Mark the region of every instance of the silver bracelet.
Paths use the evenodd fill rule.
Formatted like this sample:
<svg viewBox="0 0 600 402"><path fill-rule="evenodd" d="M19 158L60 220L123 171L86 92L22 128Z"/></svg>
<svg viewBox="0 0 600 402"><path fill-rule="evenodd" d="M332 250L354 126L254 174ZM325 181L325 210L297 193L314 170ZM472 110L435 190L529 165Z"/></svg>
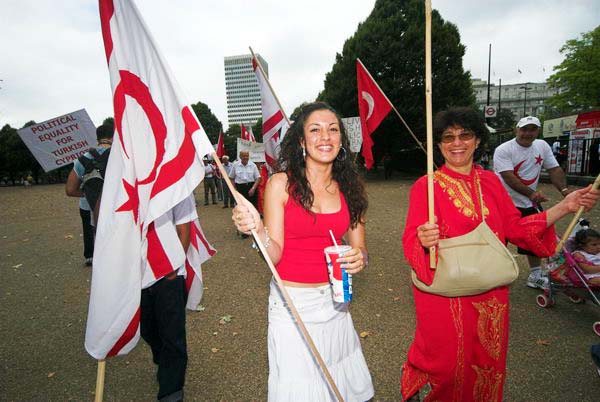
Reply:
<svg viewBox="0 0 600 402"><path fill-rule="evenodd" d="M265 250L269 248L271 244L271 239L269 235L269 231L268 231L267 227L264 227L266 238L265 236L265 240L263 244ZM256 243L256 241L253 241L252 246L252 248L258 251L261 251Z"/></svg>

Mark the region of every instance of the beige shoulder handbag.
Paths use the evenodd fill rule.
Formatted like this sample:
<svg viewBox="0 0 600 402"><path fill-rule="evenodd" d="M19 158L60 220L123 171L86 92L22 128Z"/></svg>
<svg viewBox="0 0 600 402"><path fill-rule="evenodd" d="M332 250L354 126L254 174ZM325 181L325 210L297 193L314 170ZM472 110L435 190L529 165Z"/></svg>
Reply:
<svg viewBox="0 0 600 402"><path fill-rule="evenodd" d="M433 282L429 286L420 281L412 269L412 280L415 286L422 291L448 297L467 296L480 294L494 288L511 284L518 277L519 269L514 257L488 226L483 213L483 203L481 187L479 184L479 192L482 221L473 231L460 236L440 240L438 246L438 262Z"/></svg>

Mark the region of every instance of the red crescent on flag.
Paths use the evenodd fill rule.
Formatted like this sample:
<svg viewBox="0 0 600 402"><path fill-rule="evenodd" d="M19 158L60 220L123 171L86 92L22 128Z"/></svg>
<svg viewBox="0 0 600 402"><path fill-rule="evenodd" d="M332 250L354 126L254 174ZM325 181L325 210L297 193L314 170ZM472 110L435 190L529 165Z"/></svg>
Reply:
<svg viewBox="0 0 600 402"><path fill-rule="evenodd" d="M520 167L522 166L525 161L526 160L524 160L515 165L513 172L515 175L522 183L526 185L530 185L534 183L537 179L537 177L536 177L532 179L525 179L520 176L518 172L519 172Z"/></svg>
<svg viewBox="0 0 600 402"><path fill-rule="evenodd" d="M121 79L115 90L113 101L115 114L115 124L123 150L128 159L129 159L122 135L122 120L126 105L125 95L129 96L136 100L146 115L150 124L155 142L156 148L156 155L154 165L148 177L142 180L136 180L139 185L151 183L155 179L157 168L162 162L165 151L165 143L167 130L162 113L154 101L148 87L142 81L137 75L125 70L120 70L119 72Z"/></svg>
<svg viewBox="0 0 600 402"><path fill-rule="evenodd" d="M105 55L108 63L113 49L113 45L112 36L110 29L110 20L114 13L114 5L112 1L99 1L99 8L102 34L105 47Z"/></svg>
<svg viewBox="0 0 600 402"><path fill-rule="evenodd" d="M120 70L119 73L121 79L115 90L113 99L115 115L115 125L124 154L129 160L129 156L123 140L122 127L122 121L126 106L126 95L136 100L146 115L150 124L155 143L156 154L153 168L145 179L141 180L136 179L134 183L130 184L123 179L123 185L129 198L115 212L119 212L132 211L134 219L137 225L138 217L139 202L138 189L139 185L149 184L155 180L157 169L162 162L165 152L165 144L167 129L161 111L155 103L148 88L137 75L125 70Z"/></svg>
<svg viewBox="0 0 600 402"><path fill-rule="evenodd" d="M164 164L155 182L154 182L150 196L152 198L162 191L180 180L188 169L192 164L196 155L196 150L192 140L192 135L201 129L201 128L193 112L189 106L185 106L181 112L185 127L184 138L176 156L172 159Z"/></svg>

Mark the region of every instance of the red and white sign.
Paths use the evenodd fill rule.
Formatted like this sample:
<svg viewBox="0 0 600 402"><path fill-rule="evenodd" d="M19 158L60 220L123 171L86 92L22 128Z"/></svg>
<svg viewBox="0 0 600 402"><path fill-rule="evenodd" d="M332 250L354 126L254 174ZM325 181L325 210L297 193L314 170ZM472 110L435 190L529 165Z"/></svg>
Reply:
<svg viewBox="0 0 600 402"><path fill-rule="evenodd" d="M166 213L190 195L204 177L204 166L202 156L213 152L213 147L173 77L166 61L158 50L133 0L99 0L101 27L112 89L116 132L108 164L96 236L88 317L85 340L85 347L89 354L98 359L127 353L136 345L139 338L141 289L184 265L192 268L193 276L188 268L189 292L201 292L200 258L189 249L186 255L171 219L165 219ZM199 255L211 255L211 248L197 229L199 222L193 222L192 243L201 244L205 251L195 249ZM197 294L189 294L195 304L199 299Z"/></svg>
<svg viewBox="0 0 600 402"><path fill-rule="evenodd" d="M263 143L252 141L244 140L238 137L237 142L237 151L236 155L239 157L240 152L245 151L249 151L250 160L255 163L266 163L265 152L265 147Z"/></svg>
<svg viewBox="0 0 600 402"><path fill-rule="evenodd" d="M489 118L496 117L497 113L496 107L494 106L488 105L484 107L484 116L485 118Z"/></svg>
<svg viewBox="0 0 600 402"><path fill-rule="evenodd" d="M95 132L96 128L84 108L77 111L67 114L18 130L19 135L45 172L73 163L79 157L97 144Z"/></svg>

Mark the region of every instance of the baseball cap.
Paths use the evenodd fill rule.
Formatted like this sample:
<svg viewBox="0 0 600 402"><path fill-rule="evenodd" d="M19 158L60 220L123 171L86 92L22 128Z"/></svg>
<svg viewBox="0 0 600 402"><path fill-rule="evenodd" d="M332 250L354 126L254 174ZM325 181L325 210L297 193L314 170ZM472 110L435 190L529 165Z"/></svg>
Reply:
<svg viewBox="0 0 600 402"><path fill-rule="evenodd" d="M539 119L535 117L531 116L526 116L519 120L519 121L516 126L517 128L521 128L527 125L531 125L532 124L538 126L536 127L541 127L541 124Z"/></svg>

